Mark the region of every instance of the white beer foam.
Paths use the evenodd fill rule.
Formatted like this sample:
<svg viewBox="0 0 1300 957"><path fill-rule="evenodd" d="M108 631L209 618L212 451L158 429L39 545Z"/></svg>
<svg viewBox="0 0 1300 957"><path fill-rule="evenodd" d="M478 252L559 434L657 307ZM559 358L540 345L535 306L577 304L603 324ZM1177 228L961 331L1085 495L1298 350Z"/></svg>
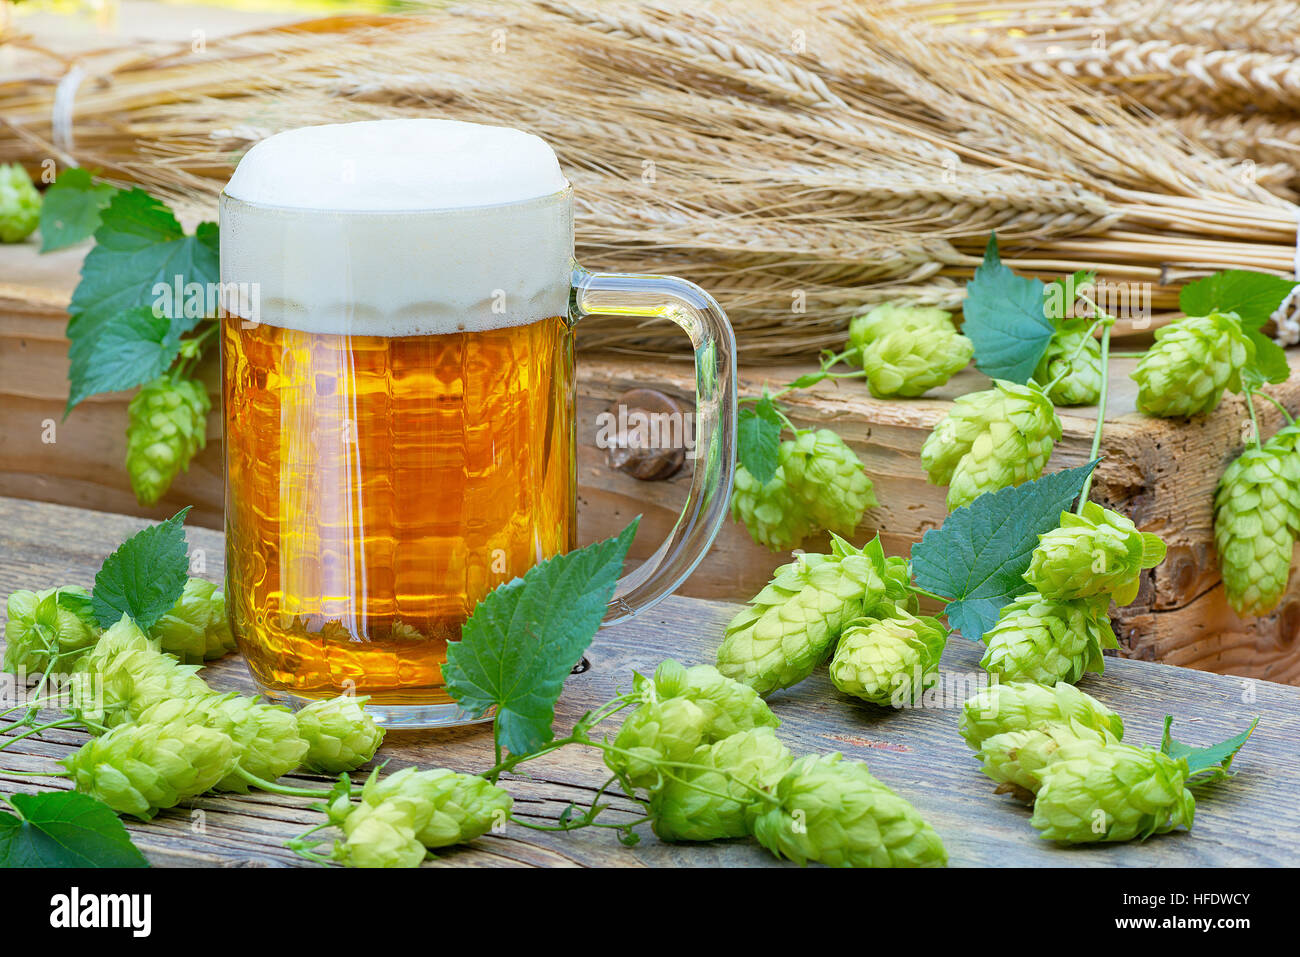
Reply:
<svg viewBox="0 0 1300 957"><path fill-rule="evenodd" d="M221 269L224 288L245 290L255 282L259 321L310 332L394 336L476 331L521 324L567 312L573 242L570 191L553 152L541 139L517 130L435 119L405 119L310 127L281 133L256 145L243 158L224 192L221 209ZM248 305L228 300L227 309L248 316Z"/></svg>

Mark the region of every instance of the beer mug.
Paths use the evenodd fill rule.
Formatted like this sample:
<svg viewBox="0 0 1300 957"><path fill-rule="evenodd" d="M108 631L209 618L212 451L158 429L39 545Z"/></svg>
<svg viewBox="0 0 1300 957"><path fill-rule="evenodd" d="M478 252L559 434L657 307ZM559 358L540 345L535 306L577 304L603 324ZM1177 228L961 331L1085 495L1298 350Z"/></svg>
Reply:
<svg viewBox="0 0 1300 957"><path fill-rule="evenodd" d="M480 599L497 586L576 546L575 323L589 313L667 319L684 328L694 348L697 388L693 477L681 517L653 556L620 581L604 623L620 622L670 595L699 563L725 516L732 482L736 400L733 333L719 305L695 284L669 277L588 273L573 262L572 189L546 143L519 130L417 118L311 127L274 135L246 153L221 197L222 361L225 469L226 595L233 632L257 684L269 698L294 705L343 693L365 694L375 719L391 727L433 727L469 721L443 687L445 652Z"/></svg>

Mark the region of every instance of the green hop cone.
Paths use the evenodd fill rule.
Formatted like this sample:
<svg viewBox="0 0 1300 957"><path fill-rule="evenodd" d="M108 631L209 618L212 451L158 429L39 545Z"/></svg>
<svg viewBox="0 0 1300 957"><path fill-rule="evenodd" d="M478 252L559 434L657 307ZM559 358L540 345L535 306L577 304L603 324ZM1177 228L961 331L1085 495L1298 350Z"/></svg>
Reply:
<svg viewBox="0 0 1300 957"><path fill-rule="evenodd" d="M1212 313L1207 316L1187 317L1157 330L1154 342L1131 375L1138 384L1137 408L1146 414L1163 417L1188 417L1211 411L1219 404L1225 390L1238 391L1241 387L1241 372L1254 356L1254 346L1243 330L1240 320L1235 313Z"/></svg>
<svg viewBox="0 0 1300 957"><path fill-rule="evenodd" d="M830 678L837 689L842 692L882 706L897 706L917 700L936 671L947 637L947 632L935 618L918 618L904 611L896 610L889 617L860 619L849 624L843 631L829 669Z"/></svg>
<svg viewBox="0 0 1300 957"><path fill-rule="evenodd" d="M717 708L709 702L698 703L683 696L645 702L625 718L611 745L622 753L606 751L605 761L610 770L621 776L633 787L654 791L663 785L661 762L688 762L699 746L707 743L708 731L717 713Z"/></svg>
<svg viewBox="0 0 1300 957"><path fill-rule="evenodd" d="M885 303L875 307L865 314L852 318L849 328L849 348L861 351L869 344L894 331L904 331L916 334L955 332L950 313L937 307L913 306L890 303Z"/></svg>
<svg viewBox="0 0 1300 957"><path fill-rule="evenodd" d="M825 659L846 623L874 610L879 601L904 596L890 593L884 577L886 566L878 538L859 550L836 536L831 555L804 555L800 561L779 569L776 578L750 602L750 607L737 614L728 626L717 655L717 669L726 676L749 685L762 696L805 679Z"/></svg>
<svg viewBox="0 0 1300 957"><path fill-rule="evenodd" d="M1262 448L1249 448L1227 467L1218 485L1214 502L1214 526L1215 542L1228 602L1239 614L1264 615L1276 607L1287 587L1300 507L1300 478L1297 474L1297 453L1269 443Z"/></svg>
<svg viewBox="0 0 1300 957"><path fill-rule="evenodd" d="M871 481L865 473L862 462L837 433L827 429L799 431L794 439L782 442L779 455L780 465L791 493L799 504L801 513L808 516L818 528L846 535L852 534L862 520L866 509L877 504Z"/></svg>
<svg viewBox="0 0 1300 957"><path fill-rule="evenodd" d="M0 243L17 243L27 238L38 226L41 206L41 196L23 166L17 163L0 164Z"/></svg>
<svg viewBox="0 0 1300 957"><path fill-rule="evenodd" d="M212 694L211 689L197 674L198 666L181 664L174 656L160 652L130 618L125 616L104 632L94 646L80 658L73 673L74 711L93 722L110 728L133 720L154 704L175 698L205 697Z"/></svg>
<svg viewBox="0 0 1300 957"><path fill-rule="evenodd" d="M157 502L180 472L186 470L195 453L205 445L207 416L211 405L206 389L197 381L168 373L144 385L131 401L128 408L127 447L126 467L137 499L141 505L151 505Z"/></svg>
<svg viewBox="0 0 1300 957"><path fill-rule="evenodd" d="M771 790L776 802L760 801L750 807L751 830L760 844L779 857L784 857L803 865L812 860L834 867L914 867L945 866L947 854L938 834L921 817L914 807L872 776L864 763L843 760L839 752L820 756L808 756L796 761Z"/></svg>
<svg viewBox="0 0 1300 957"><path fill-rule="evenodd" d="M1010 792L1028 803L1039 790L1041 772L1055 760L1078 755L1082 749L1109 745L1118 741L1106 728L1097 729L1074 723L1046 723L1037 728L1009 731L993 735L984 741L978 753L985 774L998 784L997 793Z"/></svg>
<svg viewBox="0 0 1300 957"><path fill-rule="evenodd" d="M368 698L345 695L326 700L315 701L298 711L296 715L299 735L307 742L308 750L303 763L309 768L323 773L334 774L356 770L373 758L384 738L384 731L363 707Z"/></svg>
<svg viewBox="0 0 1300 957"><path fill-rule="evenodd" d="M1100 342L1088 332L1088 324L1078 325L1071 322L1056 332L1039 362L1033 377L1036 381L1047 384L1055 383L1046 394L1056 405L1065 406L1095 405L1100 399L1102 374Z"/></svg>
<svg viewBox="0 0 1300 957"><path fill-rule="evenodd" d="M885 333L864 346L860 354L861 362L872 395L881 398L896 396L915 397L943 384L968 364L974 353L973 343L964 336L952 330L916 330L900 328Z"/></svg>
<svg viewBox="0 0 1300 957"><path fill-rule="evenodd" d="M787 483L784 469L779 466L770 481L762 486L742 464L736 468L731 506L732 517L746 526L755 541L771 550L784 551L791 549L816 530L811 520Z"/></svg>
<svg viewBox="0 0 1300 957"><path fill-rule="evenodd" d="M197 578L188 578L178 602L149 629L149 637L158 643L162 651L176 655L182 662L195 664L220 658L235 650L235 644L226 613L225 595L220 586Z"/></svg>
<svg viewBox="0 0 1300 957"><path fill-rule="evenodd" d="M959 726L963 738L972 749L978 751L986 739L1001 733L1036 728L1048 723L1068 723L1091 729L1107 731L1117 739L1123 738L1123 723L1120 717L1100 702L1072 685L1061 683L1051 687L1031 682L1011 682L991 685L965 701Z"/></svg>
<svg viewBox="0 0 1300 957"><path fill-rule="evenodd" d="M1196 799L1184 786L1189 772L1186 760L1173 758L1154 750L1118 743L1100 747L1088 747L1054 760L1039 772L1040 784L1030 824L1046 839L1067 843L1113 842L1142 839L1180 827L1192 828Z"/></svg>
<svg viewBox="0 0 1300 957"><path fill-rule="evenodd" d="M1044 597L1071 599L1110 594L1119 606L1131 603L1137 595L1142 571L1156 566L1165 558L1166 548L1159 536L1140 532L1129 518L1089 501L1080 515L1063 511L1059 527L1041 535L1023 578Z"/></svg>
<svg viewBox="0 0 1300 957"><path fill-rule="evenodd" d="M272 782L300 767L308 751L308 744L300 735L295 715L286 707L265 703L254 697L228 695L218 697L211 705L214 714L213 725L226 732L235 743L239 767L260 779ZM252 786L237 773L230 773L217 784L218 790L247 793Z"/></svg>
<svg viewBox="0 0 1300 957"><path fill-rule="evenodd" d="M712 665L698 665L687 668L673 659L665 659L656 670L653 679L655 695L660 699L676 697L686 698L702 706L712 705L714 711L706 731L707 740L716 741L747 730L766 727L775 728L780 725L780 721L753 688L727 677Z"/></svg>
<svg viewBox="0 0 1300 957"><path fill-rule="evenodd" d="M513 804L509 793L481 777L440 768L425 770L409 767L380 779L378 769L371 774L362 791L362 800L343 821L342 830L351 838L371 815L391 815L393 808L403 809L415 837L424 847L432 849L470 842L485 834L508 816Z"/></svg>
<svg viewBox="0 0 1300 957"><path fill-rule="evenodd" d="M336 842L333 855L334 859L345 866L359 868L418 868L427 856L427 851L416 835L417 812L412 805L402 802L388 802L351 815L346 819L354 822L344 841Z"/></svg>
<svg viewBox="0 0 1300 957"><path fill-rule="evenodd" d="M1016 485L1039 478L1063 429L1050 400L1034 382L1023 386L1003 380L994 380L994 388L958 397L949 413L939 422L922 447L921 458L932 484L949 486L947 502L950 510L966 505L985 492Z"/></svg>
<svg viewBox="0 0 1300 957"><path fill-rule="evenodd" d="M118 812L148 820L160 809L170 808L182 801L208 791L229 773L234 764L236 750L229 736L219 731L182 721L164 723L128 724L116 728L101 737L92 739L64 761L77 790L100 800Z"/></svg>
<svg viewBox="0 0 1300 957"><path fill-rule="evenodd" d="M75 585L34 592L19 589L8 596L3 667L6 672L44 673L52 667L60 671L71 671L79 657L96 643L100 634L90 603L90 595Z"/></svg>
<svg viewBox="0 0 1300 957"><path fill-rule="evenodd" d="M980 665L988 672L1004 681L1030 681L1051 685L1061 682L1076 683L1084 672L1104 672L1103 649L1117 649L1118 644L1106 613L1109 597L1067 600L1047 599L1034 591L1017 598L1001 610L997 623L983 638L987 648Z"/></svg>
<svg viewBox="0 0 1300 957"><path fill-rule="evenodd" d="M745 836L748 832L745 812L759 798L754 788L771 788L792 764L792 756L768 726L740 732L696 749L689 761L700 769L673 769L673 775L651 797L652 830L663 841L704 841Z"/></svg>

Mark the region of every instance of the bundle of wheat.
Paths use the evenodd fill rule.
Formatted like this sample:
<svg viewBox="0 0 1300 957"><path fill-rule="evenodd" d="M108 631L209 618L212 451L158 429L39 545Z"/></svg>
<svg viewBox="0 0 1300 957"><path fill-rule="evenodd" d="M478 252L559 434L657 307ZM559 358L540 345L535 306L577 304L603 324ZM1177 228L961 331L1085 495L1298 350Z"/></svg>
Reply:
<svg viewBox="0 0 1300 957"><path fill-rule="evenodd" d="M1211 270L1233 266L1291 273L1297 209L1177 137L1160 137L1114 102L1058 77L1035 77L994 65L950 32L892 14L822 2L793 5L761 0L697 8L683 0L654 3L538 0L519 4L471 4L424 16L334 19L212 43L201 58L186 51L84 61L79 91L71 98L71 143L51 120L57 86L47 81L0 84L0 156L34 163L53 154L207 209L243 150L267 134L302 124L397 116L435 115L508 124L535 131L555 145L577 189L579 257L591 267L665 271L692 278L716 293L733 316L746 359L786 358L841 341L846 320L866 304L890 298L954 307L991 230L996 230L1008 261L1049 278L1093 268L1106 278L1150 283L1154 309L1176 309L1176 284ZM646 328L599 325L599 345L633 351L677 351L681 344Z"/></svg>

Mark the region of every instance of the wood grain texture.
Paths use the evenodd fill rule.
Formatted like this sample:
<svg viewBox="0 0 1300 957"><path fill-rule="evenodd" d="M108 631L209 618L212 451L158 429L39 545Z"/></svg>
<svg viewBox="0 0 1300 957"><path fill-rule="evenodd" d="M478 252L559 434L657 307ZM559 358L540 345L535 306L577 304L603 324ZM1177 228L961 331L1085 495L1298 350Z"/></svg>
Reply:
<svg viewBox="0 0 1300 957"><path fill-rule="evenodd" d="M957 734L958 706L980 674L976 647L954 638L942 659L943 687L952 693L932 707L895 711L875 708L837 694L822 670L802 684L772 696L771 705L784 722L779 734L796 753L836 751L868 762L877 775L914 803L943 837L954 866L1251 866L1300 864L1300 810L1293 797L1300 789L1300 689L1138 661L1111 659L1104 676L1089 676L1082 686L1123 715L1130 742L1157 742L1165 713L1173 714L1179 740L1203 745L1241 731L1257 713L1262 723L1237 761L1237 778L1200 792L1194 831L1132 844L1085 848L1058 847L1038 839L1024 807L996 794ZM154 863L184 866L279 866L301 864L282 842L317 822L308 800L260 794L246 797L208 796L162 814L151 824L127 823L134 839ZM689 663L710 662L733 604L675 597L632 621L599 634L589 654L591 670L570 679L557 709L557 728L566 729L587 709L628 687L633 669L648 673L666 655ZM64 583L90 586L102 557L144 523L137 518L0 498L0 592ZM645 833L638 848L623 848L608 830L552 834L509 825L505 832L444 853L429 866L761 866L777 862L748 840L672 847ZM605 776L597 755L571 747L528 765L530 777L504 780L516 799L516 813L535 823L554 822L567 803L587 804ZM492 747L486 727L390 737L382 753L392 771L412 763L474 771L490 766ZM67 786L61 779L16 778L6 772L50 769L86 736L62 730L0 753L0 793ZM221 579L222 536L193 527L186 534L206 562L205 577ZM251 690L242 661L231 656L204 672L215 687ZM324 787L322 779L297 774L287 783Z"/></svg>
<svg viewBox="0 0 1300 957"><path fill-rule="evenodd" d="M1137 600L1116 615L1125 654L1300 684L1300 576L1295 576L1276 612L1261 618L1240 618L1226 605L1212 539L1212 492L1224 468L1242 449L1242 430L1248 418L1242 398L1229 396L1213 414L1190 422L1154 419L1136 414L1132 359L1113 361L1113 388L1094 498L1131 516L1145 530L1160 534L1170 547L1166 562L1147 575ZM160 519L190 504L193 524L222 527L222 467L219 412L209 415L207 446L155 507L137 506L124 469L127 392L92 396L62 421L67 385L65 310L84 246L39 257L29 244L0 251L0 457L0 494ZM879 532L889 553L902 555L928 530L939 526L946 516L945 489L928 484L919 460L920 446L956 396L988 385L986 377L969 368L921 400L874 400L860 381L830 382L787 398L792 420L800 427L828 425L843 435L864 462L882 504L868 513L855 539L861 541ZM695 383L687 363L587 353L578 360L578 420L579 542L586 543L616 534L636 514L644 517L630 556L636 562L652 554L676 521L689 484L689 468L668 481L641 482L610 467L605 450L597 447L597 417L623 391L643 386L661 390L689 407ZM740 601L756 593L783 559L752 542L742 525L726 522L707 560L684 585L682 595ZM1061 409L1064 433L1048 469L1083 464L1090 448L1096 409ZM782 384L809 370L805 364L741 369L740 393L754 395L765 384ZM1294 412L1300 409L1300 375L1268 391ZM1280 413L1268 405L1259 410L1265 436L1281 427ZM212 360L200 370L217 405L218 371ZM825 537L804 542L807 550L825 549ZM1299 348L1291 353L1292 368L1300 368Z"/></svg>

